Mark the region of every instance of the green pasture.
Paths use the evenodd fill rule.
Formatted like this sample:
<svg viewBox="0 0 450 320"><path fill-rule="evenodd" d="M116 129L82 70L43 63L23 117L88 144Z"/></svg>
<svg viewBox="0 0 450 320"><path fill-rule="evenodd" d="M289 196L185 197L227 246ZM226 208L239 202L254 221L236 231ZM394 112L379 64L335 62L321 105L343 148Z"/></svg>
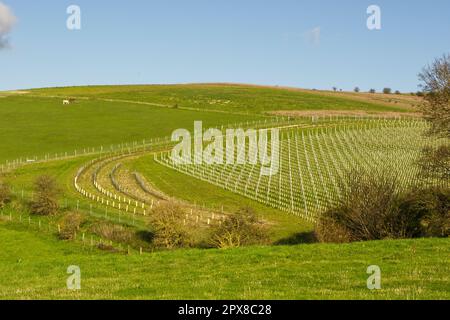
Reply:
<svg viewBox="0 0 450 320"><path fill-rule="evenodd" d="M316 245L252 247L229 250L181 250L138 255L111 254L85 248L80 245L62 242L50 236L31 232L24 227L0 222L0 299L449 299L450 263L448 255L450 239L433 239L371 242L346 245ZM81 291L69 291L66 286L67 268L72 265L80 266L81 272ZM366 271L369 265L378 265L381 270L381 290L372 291L367 289L366 282L369 276Z"/></svg>
<svg viewBox="0 0 450 320"><path fill-rule="evenodd" d="M250 113L256 113L280 110L363 110L371 112L407 111L403 108L363 101L359 101L343 97L334 97L323 94L275 88L238 85L212 84L191 84L187 85L146 85L102 86L54 88L31 90L32 94L41 95L84 97L95 99L114 99L155 103L165 105L169 107L190 108L205 110L214 110L227 112Z"/></svg>
<svg viewBox="0 0 450 320"><path fill-rule="evenodd" d="M76 150L81 153L84 149L103 146L107 148L114 144L138 142L171 135L174 129L183 128L192 130L194 121L202 120L205 126L216 126L260 119L261 117L173 109L129 103L82 100L68 106L63 106L60 98L40 98L21 95L19 96L10 96L0 99L0 163L13 159L68 152L72 153Z"/></svg>

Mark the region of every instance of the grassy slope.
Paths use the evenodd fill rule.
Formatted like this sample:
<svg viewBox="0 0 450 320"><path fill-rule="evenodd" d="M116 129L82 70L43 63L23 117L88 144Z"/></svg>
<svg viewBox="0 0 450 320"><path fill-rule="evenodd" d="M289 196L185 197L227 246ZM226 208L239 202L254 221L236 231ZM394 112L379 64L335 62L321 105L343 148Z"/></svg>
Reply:
<svg viewBox="0 0 450 320"><path fill-rule="evenodd" d="M130 162L130 167L137 170L143 174L162 191L172 196L200 205L219 209L222 205L227 212L233 212L245 206L251 206L263 218L270 221L270 229L272 242L288 241L301 242L309 240L308 235L314 228L310 223L281 211L267 207L259 203L207 183L201 183L196 179L182 174L155 163L152 156L146 156ZM73 179L79 167L88 162L91 157L79 158L25 166L6 176L6 181L10 183L18 195L24 190L26 198L30 198L35 177L43 174L47 174L56 177L59 183L63 188L63 199L73 206L77 199L81 200L80 205L84 208L88 208L88 200L80 197L73 187Z"/></svg>
<svg viewBox="0 0 450 320"><path fill-rule="evenodd" d="M103 86L56 88L33 90L32 94L68 96L79 96L95 98L108 98L158 103L172 106L176 104L180 107L191 108L197 108L207 110L220 110L230 112L258 112L280 110L306 110L310 109L321 110L355 110L378 111L406 111L401 107L387 104L382 101L354 98L350 95L344 96L332 95L328 93L314 92L302 90L292 90L269 87L238 85L212 84L191 84L189 85L119 86Z"/></svg>
<svg viewBox="0 0 450 320"><path fill-rule="evenodd" d="M237 85L210 85L129 86L101 86L37 89L25 94L10 94L0 98L0 162L26 156L39 156L49 153L71 152L76 149L137 141L169 135L176 128L191 128L194 120L203 120L206 126L239 122L259 118L262 112L285 110L362 110L371 112L410 111L404 108L368 99L354 99L351 95L342 97L328 93ZM69 106L62 106L61 99L53 96L67 97L72 96L82 96L90 99L79 99L76 104ZM168 107L163 107L119 101L113 102L100 99L113 99L161 104ZM179 109L171 108L177 104Z"/></svg>
<svg viewBox="0 0 450 320"><path fill-rule="evenodd" d="M449 250L449 240L388 241L340 246L324 245L255 248L221 251L185 250L130 257L105 254L98 251L87 253L75 244L62 242L15 227L0 225L0 298L269 298L448 298L449 264L446 254ZM193 120L204 120L207 125L244 121L256 117L210 112L199 112L120 102L108 102L96 99L80 100L74 106L62 107L60 98L21 96L14 95L0 99L0 162L20 156L66 151L167 135L175 128L184 127L191 128ZM85 96L153 102L189 108L238 112L262 112L271 110L310 109L321 109L381 111L404 111L401 108L314 93L264 88L212 85L144 87L137 86L72 88L38 90L31 93L40 95ZM291 216L264 207L249 200L163 168L143 158L135 166L146 173L165 191L191 201L204 202L209 205L224 204L228 211L249 203L266 217L275 219L275 238L291 237L294 233L310 231L311 227ZM17 187L28 189L35 175L45 172L57 174L61 183L70 189L74 172L84 160L78 160L30 166L11 177ZM384 271L383 291L375 293L365 290L365 269L370 264L379 264ZM69 264L79 264L83 271L83 291L74 295L65 289L66 269ZM73 190L68 192L68 198L75 199L76 195Z"/></svg>
<svg viewBox="0 0 450 320"><path fill-rule="evenodd" d="M131 256L113 255L85 249L78 245L58 241L49 236L40 235L0 222L0 298L25 299L47 298L104 299L203 299L345 299L449 299L450 269L448 254L450 239L437 239L359 243L348 245L313 245L245 248L230 250L183 250ZM82 273L82 290L76 293L66 290L66 270L69 265L79 265ZM374 264L379 265L382 271L382 290L376 292L366 289L367 267Z"/></svg>
<svg viewBox="0 0 450 320"><path fill-rule="evenodd" d="M117 210L109 208L107 217L105 217L105 207L82 196L76 191L73 184L75 175L79 168L96 157L94 156L76 158L28 165L7 174L3 178L12 188L14 192L14 204L6 208L2 211L6 217L11 212L17 219L20 215L25 222L29 214L27 208L27 202L32 199L33 193L33 185L37 176L44 175L49 175L55 177L61 189L61 193L59 197L61 209L60 214L56 216L44 217L31 216L33 220L41 220L45 225L50 224L55 228L59 224L61 217L69 211L78 211L84 214L87 221L87 228L90 222L99 220L104 221L109 221L121 225L133 225L135 231L144 229L148 230L148 220L141 216L135 217L121 213ZM86 228L79 231L87 231ZM79 210L75 210L78 206Z"/></svg>
<svg viewBox="0 0 450 320"><path fill-rule="evenodd" d="M87 147L97 147L126 142L141 141L145 139L169 136L175 128L185 128L192 129L194 120L202 120L207 126L232 123L255 119L257 117L249 116L180 110L126 103L79 100L76 105L62 106L60 99L28 97L23 95L6 97L0 100L0 162L26 156L42 155L46 153L63 152L72 152L76 149L81 150Z"/></svg>
<svg viewBox="0 0 450 320"><path fill-rule="evenodd" d="M282 211L271 208L252 200L208 183L205 183L197 179L167 168L155 162L152 156L148 156L135 160L130 164L133 169L141 173L159 189L169 195L181 199L200 205L205 205L210 208L213 207L219 209L222 205L227 212L234 212L242 207L249 206L255 210L258 215L270 222L271 237L273 241L278 242L292 241L296 242L301 241L307 241L310 233L313 229L313 225L293 215L288 214Z"/></svg>
<svg viewBox="0 0 450 320"><path fill-rule="evenodd" d="M17 193L19 193L23 190L28 198L33 189L33 184L37 176L42 175L49 175L55 177L60 187L61 186L64 197L74 198L79 196L73 185L73 180L78 169L90 161L95 156L89 156L85 157L82 157L70 159L27 165L5 175L4 180L10 184Z"/></svg>

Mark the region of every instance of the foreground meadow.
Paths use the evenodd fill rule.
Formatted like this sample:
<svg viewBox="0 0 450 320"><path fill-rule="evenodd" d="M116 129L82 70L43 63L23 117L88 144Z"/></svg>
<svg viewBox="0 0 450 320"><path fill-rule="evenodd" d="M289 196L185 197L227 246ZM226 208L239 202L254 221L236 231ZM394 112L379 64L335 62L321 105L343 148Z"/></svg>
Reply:
<svg viewBox="0 0 450 320"><path fill-rule="evenodd" d="M0 225L0 299L7 299L450 299L450 293L448 289L450 269L449 253L450 239L433 239L371 242L346 245L306 245L263 247L253 247L225 250L183 250L129 255L111 254L60 241L51 236L34 233L20 226L3 222ZM74 292L66 289L67 269L71 265L80 266L82 276L81 291ZM368 276L366 270L369 265L379 265L382 273L382 289L377 291L368 290L366 284Z"/></svg>

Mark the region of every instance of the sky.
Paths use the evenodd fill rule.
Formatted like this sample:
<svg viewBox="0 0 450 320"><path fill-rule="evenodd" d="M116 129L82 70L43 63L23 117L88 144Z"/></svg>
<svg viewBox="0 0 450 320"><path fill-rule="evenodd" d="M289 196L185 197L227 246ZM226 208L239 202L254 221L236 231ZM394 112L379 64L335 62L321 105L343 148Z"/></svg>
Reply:
<svg viewBox="0 0 450 320"><path fill-rule="evenodd" d="M357 85L362 90L390 88L404 92L418 91L417 75L426 64L445 53L450 53L450 0L340 0L318 0L312 1L290 0L150 0L109 1L105 0L38 0L0 0L0 90L8 90L60 86L104 84L151 84L213 82L228 82L288 86L315 89L330 89L334 87L351 90ZM381 11L381 30L369 30L367 26L367 7L377 5ZM81 30L67 29L67 7L77 5L81 10Z"/></svg>

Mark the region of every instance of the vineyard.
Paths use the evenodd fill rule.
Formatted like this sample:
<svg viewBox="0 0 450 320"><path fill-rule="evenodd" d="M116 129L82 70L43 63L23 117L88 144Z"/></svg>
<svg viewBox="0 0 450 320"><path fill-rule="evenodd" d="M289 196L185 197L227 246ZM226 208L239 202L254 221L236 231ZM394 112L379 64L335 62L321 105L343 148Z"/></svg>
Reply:
<svg viewBox="0 0 450 320"><path fill-rule="evenodd" d="M417 162L423 147L444 142L426 137L427 123L407 113L398 106L366 102L314 93L234 86L138 87L98 87L55 89L49 93L42 90L2 98L2 151L0 155L0 181L11 187L11 201L0 210L0 233L2 243L0 273L4 280L0 287L0 297L137 298L217 297L228 298L291 298L305 294L301 284L313 283L307 287L307 298L329 296L329 292L322 292L323 282L309 279L324 279L318 270L326 270L326 283L335 296L374 298L370 293L358 289L365 280L360 277L370 263L383 264L385 290L382 297L400 297L417 295L417 280L426 283L419 296L440 297L446 292L438 281L430 282L431 278L441 279L446 274L447 262L439 253L449 248L446 240L391 241L337 246L314 243L314 228L318 216L336 203L344 193L349 172L360 170L371 172L390 172L400 180L400 189L424 182L435 184L420 177ZM202 120L204 138L209 128L216 128L226 135L228 129L261 130L279 129L280 145L268 143L267 154L280 153L276 174L261 175L261 163L180 165L170 159L175 145L170 136L175 129L186 128L195 140L193 123ZM210 240L213 235L228 225L236 213L250 207L265 235L264 244L227 250L212 249ZM153 242L154 223L168 206L179 209L175 225L188 233L191 246L167 251ZM57 197L59 212L50 216L35 215L29 205L39 196L34 181L45 175L53 178L60 192ZM66 276L65 266L79 264L83 270L83 290L78 296L60 289ZM69 96L79 97L69 108L61 108L61 99ZM410 246L418 249L420 265L411 264ZM403 274L408 292L397 292L399 272ZM380 250L384 256L396 254L396 260L385 262L374 258ZM33 278L38 268L48 285L35 284ZM317 106L318 113L301 114L311 106ZM250 144L239 150L239 142L235 154L248 153ZM28 113L35 115L37 126L30 126ZM238 295L244 282L251 291ZM349 295L342 290L343 283L351 286ZM32 288L32 292L17 293L18 288ZM418 267L422 276L409 277ZM328 261L343 261L335 266ZM335 110L321 112L320 107ZM364 109L359 113L351 110Z"/></svg>
<svg viewBox="0 0 450 320"><path fill-rule="evenodd" d="M100 147L79 152L55 154L54 158L47 156L34 160L34 164L73 159L89 156L91 160L78 169L71 183L79 196L89 203L89 212L107 218L115 215L119 222L129 220L144 226L155 207L168 201L180 204L185 210L184 224L199 226L212 226L222 223L228 214L221 203L216 203L214 208L181 200L175 195L162 193L152 182L152 176L132 169L134 161L150 156L159 165L221 188L277 210L293 214L311 222L316 221L317 215L334 205L343 193L348 174L353 171L376 172L389 172L396 176L401 186L408 187L424 181L418 177L419 169L416 163L421 151L426 146L443 142L426 137L427 124L423 121L405 118L321 117L305 117L301 118L277 118L218 126L223 133L229 128L258 129L279 128L280 132L279 150L271 150L269 145L269 152L278 151L280 156L278 173L266 176L261 174L261 164L253 164L191 165L175 163L170 157L174 144L169 137L153 139L139 143L122 144L108 148ZM31 165L19 158L6 164L1 170L15 169Z"/></svg>
<svg viewBox="0 0 450 320"><path fill-rule="evenodd" d="M440 141L425 139L426 122L414 120L389 120L379 119L355 121L343 120L336 122L307 125L288 126L281 131L280 152L280 167L277 174L266 176L260 175L261 165L190 165L173 163L170 152L160 153L154 159L161 164L206 182L210 183L286 212L292 213L313 222L318 214L333 205L341 194L348 173L355 170L364 170L368 172L391 172L396 175L403 186L411 186L418 182L418 169L416 162L422 149L428 145Z"/></svg>

